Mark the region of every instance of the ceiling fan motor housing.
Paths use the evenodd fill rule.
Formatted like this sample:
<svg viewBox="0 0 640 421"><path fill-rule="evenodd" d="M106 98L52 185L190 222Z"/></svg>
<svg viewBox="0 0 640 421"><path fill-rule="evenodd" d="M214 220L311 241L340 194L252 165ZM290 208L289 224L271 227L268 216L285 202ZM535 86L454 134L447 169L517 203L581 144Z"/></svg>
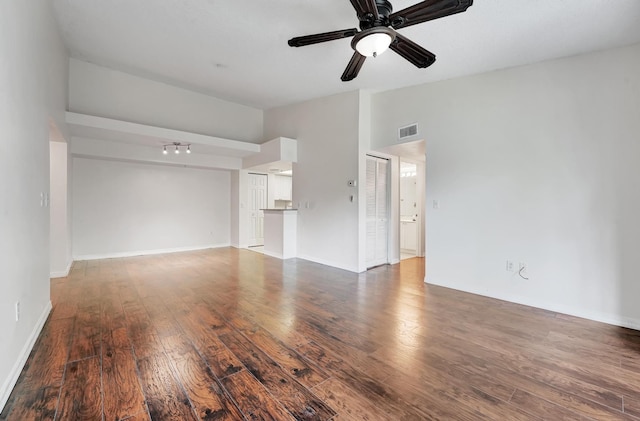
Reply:
<svg viewBox="0 0 640 421"><path fill-rule="evenodd" d="M389 17L393 10L392 4L387 0L375 0L378 13L379 16L377 20L372 13L368 13L358 17L360 22L360 29L364 30L379 26L389 26L390 22Z"/></svg>

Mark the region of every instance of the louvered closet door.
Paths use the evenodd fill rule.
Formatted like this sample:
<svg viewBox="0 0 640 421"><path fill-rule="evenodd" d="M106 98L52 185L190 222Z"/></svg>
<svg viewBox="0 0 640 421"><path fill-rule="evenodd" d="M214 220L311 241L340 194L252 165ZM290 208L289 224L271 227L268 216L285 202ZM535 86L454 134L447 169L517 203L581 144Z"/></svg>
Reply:
<svg viewBox="0 0 640 421"><path fill-rule="evenodd" d="M366 259L367 267L371 267L388 263L388 231L389 217L388 172L389 164L388 160L367 156L366 171L367 178L366 195L367 232Z"/></svg>

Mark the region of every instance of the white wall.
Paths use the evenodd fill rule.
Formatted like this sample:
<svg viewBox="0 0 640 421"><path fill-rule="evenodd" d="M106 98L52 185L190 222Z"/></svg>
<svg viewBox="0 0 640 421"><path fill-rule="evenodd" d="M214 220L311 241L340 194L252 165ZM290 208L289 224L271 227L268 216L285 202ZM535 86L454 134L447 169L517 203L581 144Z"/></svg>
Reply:
<svg viewBox="0 0 640 421"><path fill-rule="evenodd" d="M70 166L68 152L67 143L55 141L50 141L50 148L50 261L50 274L51 278L67 276L72 262L71 253L71 237L68 186L69 188L69 170Z"/></svg>
<svg viewBox="0 0 640 421"><path fill-rule="evenodd" d="M67 54L59 36L49 1L2 1L0 6L0 283L2 290L0 297L0 409L1 411L50 309L49 286L49 209L40 205L40 194L49 192L49 118L53 119L62 132L66 132L64 125L64 115L66 104ZM21 304L21 317L19 323L15 321L14 305L18 300Z"/></svg>
<svg viewBox="0 0 640 421"><path fill-rule="evenodd" d="M258 143L263 141L262 134L263 114L261 110L233 103L202 94L77 60L71 58L69 80L69 111L196 133L237 140Z"/></svg>
<svg viewBox="0 0 640 421"><path fill-rule="evenodd" d="M76 260L114 256L131 255L222 246L228 246L230 242L230 174L226 171L191 169L156 165L88 159L73 157L73 255Z"/></svg>
<svg viewBox="0 0 640 421"><path fill-rule="evenodd" d="M238 248L240 247L240 175L240 170L230 171L230 242L231 246Z"/></svg>
<svg viewBox="0 0 640 421"><path fill-rule="evenodd" d="M355 92L337 95L265 111L265 139L283 136L298 139L298 162L293 164L293 186L294 208L301 204L298 214L298 235L297 239L298 257L353 271L359 271L359 233L358 202L349 202L349 195L358 193L347 185L348 180L359 180L359 92ZM304 206L308 201L309 207Z"/></svg>
<svg viewBox="0 0 640 421"><path fill-rule="evenodd" d="M433 283L617 324L640 328L640 284L637 280L636 261L640 243L640 171L637 163L640 152L640 44L634 46L377 94L373 103L373 144L378 147L395 142L397 127L417 121L427 142L427 281ZM528 263L528 281L505 271L506 259ZM440 210L433 209L432 200L439 200Z"/></svg>

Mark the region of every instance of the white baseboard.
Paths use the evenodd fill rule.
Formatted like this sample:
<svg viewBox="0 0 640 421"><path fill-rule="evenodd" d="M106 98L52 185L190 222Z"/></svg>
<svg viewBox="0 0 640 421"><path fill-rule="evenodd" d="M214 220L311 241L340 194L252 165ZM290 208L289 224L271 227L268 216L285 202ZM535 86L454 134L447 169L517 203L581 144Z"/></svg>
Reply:
<svg viewBox="0 0 640 421"><path fill-rule="evenodd" d="M619 315L601 313L553 303L541 303L518 296L507 294L497 294L482 290L475 290L472 288L467 288L463 289L438 280L429 280L425 277L424 282L429 284L465 292L496 299L550 311L586 319L607 324L636 330L640 330L640 320Z"/></svg>
<svg viewBox="0 0 640 421"><path fill-rule="evenodd" d="M73 260L70 260L65 270L61 271L54 271L50 272L50 278L60 278L67 277L70 271L71 267L73 263Z"/></svg>
<svg viewBox="0 0 640 421"><path fill-rule="evenodd" d="M317 258L304 255L297 255L298 258L306 260L328 266L356 273L362 272L356 267L350 267L323 259L317 259Z"/></svg>
<svg viewBox="0 0 640 421"><path fill-rule="evenodd" d="M196 246L173 248L135 251L112 253L80 255L74 255L73 260L91 260L115 258L130 257L159 254L193 251L216 248L231 247L230 243L225 243L223 244L216 244L200 246Z"/></svg>
<svg viewBox="0 0 640 421"><path fill-rule="evenodd" d="M292 259L290 258L295 258L298 256L293 256L283 257L285 256L279 253L274 253L263 249L262 252L265 255L283 260Z"/></svg>
<svg viewBox="0 0 640 421"><path fill-rule="evenodd" d="M0 389L0 413L3 410L28 358L39 335L47 319L52 308L51 300L49 301L45 307L19 355L7 378Z"/></svg>
<svg viewBox="0 0 640 421"><path fill-rule="evenodd" d="M262 249L262 253L265 255L275 258L279 259L284 260L281 254L273 253L263 250Z"/></svg>

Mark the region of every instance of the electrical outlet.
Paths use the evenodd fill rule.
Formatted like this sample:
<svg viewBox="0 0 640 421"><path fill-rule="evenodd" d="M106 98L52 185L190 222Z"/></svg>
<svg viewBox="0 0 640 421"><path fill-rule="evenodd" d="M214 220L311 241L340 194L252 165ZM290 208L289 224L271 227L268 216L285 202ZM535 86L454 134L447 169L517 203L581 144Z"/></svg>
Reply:
<svg viewBox="0 0 640 421"><path fill-rule="evenodd" d="M527 264L524 262L520 262L518 267L518 271L521 272L525 272L527 269Z"/></svg>
<svg viewBox="0 0 640 421"><path fill-rule="evenodd" d="M18 322L20 318L20 303L18 300L15 304L15 318L16 322Z"/></svg>
<svg viewBox="0 0 640 421"><path fill-rule="evenodd" d="M506 271L511 272L515 271L514 270L514 262L512 261L507 260L506 263Z"/></svg>

